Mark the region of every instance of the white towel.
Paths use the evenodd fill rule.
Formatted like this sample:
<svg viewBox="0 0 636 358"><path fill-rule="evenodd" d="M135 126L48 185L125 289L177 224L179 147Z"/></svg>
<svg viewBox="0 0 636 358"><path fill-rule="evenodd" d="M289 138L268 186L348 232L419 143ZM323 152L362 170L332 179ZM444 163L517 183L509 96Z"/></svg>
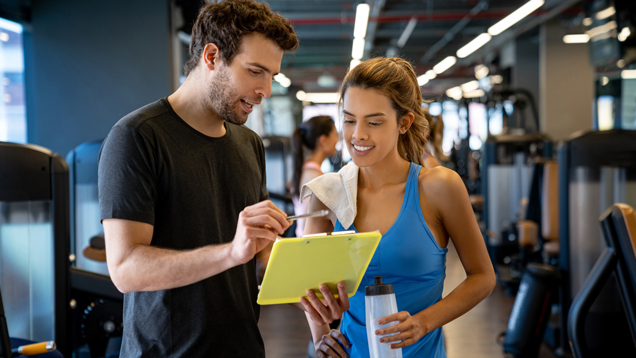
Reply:
<svg viewBox="0 0 636 358"><path fill-rule="evenodd" d="M327 173L316 178L303 186L300 193L300 201L313 194L332 211L345 229L349 228L353 224L357 211L357 195L358 173L359 169L352 161L349 164L340 169L338 173Z"/></svg>

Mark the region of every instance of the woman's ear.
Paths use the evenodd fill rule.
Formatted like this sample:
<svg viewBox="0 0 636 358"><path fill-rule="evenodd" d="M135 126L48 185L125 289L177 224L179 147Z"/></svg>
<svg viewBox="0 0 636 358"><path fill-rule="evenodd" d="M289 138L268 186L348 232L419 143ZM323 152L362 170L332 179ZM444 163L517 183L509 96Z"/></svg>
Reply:
<svg viewBox="0 0 636 358"><path fill-rule="evenodd" d="M401 117L400 121L399 132L401 134L405 134L408 130L412 124L414 120L414 114L410 112Z"/></svg>

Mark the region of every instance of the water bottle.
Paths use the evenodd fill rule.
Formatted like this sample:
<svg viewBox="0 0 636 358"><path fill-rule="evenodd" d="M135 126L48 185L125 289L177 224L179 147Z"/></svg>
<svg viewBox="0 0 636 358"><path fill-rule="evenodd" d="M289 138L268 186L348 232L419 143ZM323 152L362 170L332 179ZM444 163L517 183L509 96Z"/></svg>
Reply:
<svg viewBox="0 0 636 358"><path fill-rule="evenodd" d="M379 339L384 336L377 336L374 332L378 329L389 327L398 324L399 322L391 322L381 326L377 324L378 319L394 314L398 312L396 300L393 288L391 284L382 284L382 276L375 276L374 281L374 285L366 286L365 307L366 325L368 342L370 358L402 358L402 352L401 348L397 349L390 348L390 345L398 342L384 343L380 343Z"/></svg>

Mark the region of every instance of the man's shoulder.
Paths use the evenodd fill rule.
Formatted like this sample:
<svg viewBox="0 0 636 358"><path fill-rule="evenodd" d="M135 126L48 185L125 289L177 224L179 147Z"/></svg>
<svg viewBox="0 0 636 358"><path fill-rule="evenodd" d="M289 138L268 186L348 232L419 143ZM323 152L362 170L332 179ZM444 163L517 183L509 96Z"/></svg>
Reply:
<svg viewBox="0 0 636 358"><path fill-rule="evenodd" d="M153 102L135 110L123 117L116 123L116 126L120 125L130 127L136 129L145 124L149 122L150 120L170 114L170 110L163 103L163 99Z"/></svg>
<svg viewBox="0 0 636 358"><path fill-rule="evenodd" d="M237 138L241 138L241 140L247 140L255 144L259 144L262 143L261 138L258 134L251 129L244 125L238 125L230 123L226 121L226 125L231 128L231 129L235 134Z"/></svg>

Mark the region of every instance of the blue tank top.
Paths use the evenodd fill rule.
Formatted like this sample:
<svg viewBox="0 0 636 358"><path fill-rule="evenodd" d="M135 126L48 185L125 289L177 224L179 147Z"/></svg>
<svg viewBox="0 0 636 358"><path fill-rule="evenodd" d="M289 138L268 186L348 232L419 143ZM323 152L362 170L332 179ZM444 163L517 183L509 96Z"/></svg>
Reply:
<svg viewBox="0 0 636 358"><path fill-rule="evenodd" d="M392 284L396 295L398 311L408 311L412 316L441 300L445 276L447 248L440 248L424 219L419 200L419 183L418 179L421 166L411 163L402 206L398 217L389 230L384 234L355 295L350 298L350 309L344 313L340 329L353 345L347 352L352 358L365 358L369 356L365 322L365 286L374 284L374 276L383 276L383 282ZM442 328L438 328L421 338L418 342L402 349L403 358L445 358L446 354L443 345ZM334 231L357 230L354 225L346 229L337 221Z"/></svg>

